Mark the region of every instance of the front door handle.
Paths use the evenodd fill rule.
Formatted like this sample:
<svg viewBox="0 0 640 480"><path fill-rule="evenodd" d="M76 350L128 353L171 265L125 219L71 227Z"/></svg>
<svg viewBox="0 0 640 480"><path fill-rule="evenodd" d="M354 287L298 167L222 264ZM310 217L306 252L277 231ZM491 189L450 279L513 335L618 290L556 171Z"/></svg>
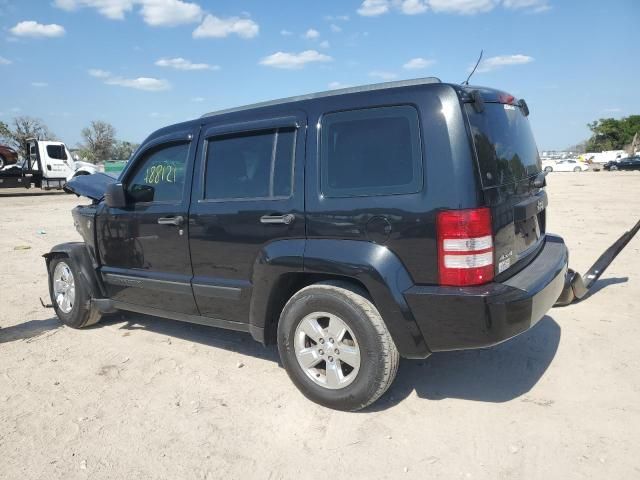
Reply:
<svg viewBox="0 0 640 480"><path fill-rule="evenodd" d="M184 222L184 217L182 216L177 216L173 217L162 217L158 218L157 223L161 225L167 225L182 226Z"/></svg>
<svg viewBox="0 0 640 480"><path fill-rule="evenodd" d="M290 214L278 215L265 215L260 218L260 222L264 224L284 224L288 225L292 223L295 219L295 214Z"/></svg>

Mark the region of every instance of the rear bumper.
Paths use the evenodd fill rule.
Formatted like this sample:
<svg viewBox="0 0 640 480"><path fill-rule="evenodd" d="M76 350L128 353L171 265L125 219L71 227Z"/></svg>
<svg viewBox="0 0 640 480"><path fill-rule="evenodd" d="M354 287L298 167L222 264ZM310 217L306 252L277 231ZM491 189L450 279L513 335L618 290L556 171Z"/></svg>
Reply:
<svg viewBox="0 0 640 480"><path fill-rule="evenodd" d="M547 234L544 246L535 259L524 269L504 282L471 287L414 286L403 293L431 352L438 351L478 348L494 345L520 334L535 325L555 303L563 289L568 266L568 251L561 237Z"/></svg>

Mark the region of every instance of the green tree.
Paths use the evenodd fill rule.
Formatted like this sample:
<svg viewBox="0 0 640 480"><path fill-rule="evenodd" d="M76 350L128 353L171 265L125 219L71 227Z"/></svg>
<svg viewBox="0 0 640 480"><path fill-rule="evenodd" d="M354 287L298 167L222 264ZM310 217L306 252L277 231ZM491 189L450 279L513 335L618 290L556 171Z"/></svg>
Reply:
<svg viewBox="0 0 640 480"><path fill-rule="evenodd" d="M102 121L91 121L90 126L83 129L81 133L84 140L84 144L81 149L81 156L94 163L110 159L115 142L115 128L109 123Z"/></svg>
<svg viewBox="0 0 640 480"><path fill-rule="evenodd" d="M38 140L55 140L55 134L49 130L42 120L27 116L21 116L13 118L13 128L10 133L11 144L20 152L23 158L28 156L26 141L31 138L34 138Z"/></svg>
<svg viewBox="0 0 640 480"><path fill-rule="evenodd" d="M112 152L111 159L116 160L128 160L138 147L140 145L131 142L125 141L116 141L113 148Z"/></svg>
<svg viewBox="0 0 640 480"><path fill-rule="evenodd" d="M0 143L10 143L12 139L12 135L10 130L7 124L3 122L0 121Z"/></svg>
<svg viewBox="0 0 640 480"><path fill-rule="evenodd" d="M640 131L640 115L632 115L618 120L611 118L601 119L588 124L593 136L587 141L586 147L587 151L593 152L597 152L605 150L619 150L629 146L633 140L634 136Z"/></svg>

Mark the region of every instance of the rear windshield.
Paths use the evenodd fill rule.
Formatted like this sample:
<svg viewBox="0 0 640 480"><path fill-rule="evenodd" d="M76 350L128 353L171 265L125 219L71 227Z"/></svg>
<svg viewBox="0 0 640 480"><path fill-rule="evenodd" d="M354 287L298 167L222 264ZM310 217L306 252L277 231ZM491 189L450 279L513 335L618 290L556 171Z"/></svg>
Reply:
<svg viewBox="0 0 640 480"><path fill-rule="evenodd" d="M518 106L495 103L485 103L483 112L477 113L471 104L466 104L465 108L468 116L476 148L483 187L491 187L511 183L539 173L542 169L536 144L528 121Z"/></svg>

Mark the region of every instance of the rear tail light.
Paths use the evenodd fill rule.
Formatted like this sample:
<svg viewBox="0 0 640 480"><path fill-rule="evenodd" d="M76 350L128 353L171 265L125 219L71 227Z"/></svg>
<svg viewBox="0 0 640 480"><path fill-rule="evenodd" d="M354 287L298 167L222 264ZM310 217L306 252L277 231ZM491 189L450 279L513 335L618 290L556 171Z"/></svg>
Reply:
<svg viewBox="0 0 640 480"><path fill-rule="evenodd" d="M439 268L439 281L440 285L464 286L484 284L492 280L494 275L494 256L490 210L486 208L464 210L451 210L439 212L437 216L437 233Z"/></svg>

